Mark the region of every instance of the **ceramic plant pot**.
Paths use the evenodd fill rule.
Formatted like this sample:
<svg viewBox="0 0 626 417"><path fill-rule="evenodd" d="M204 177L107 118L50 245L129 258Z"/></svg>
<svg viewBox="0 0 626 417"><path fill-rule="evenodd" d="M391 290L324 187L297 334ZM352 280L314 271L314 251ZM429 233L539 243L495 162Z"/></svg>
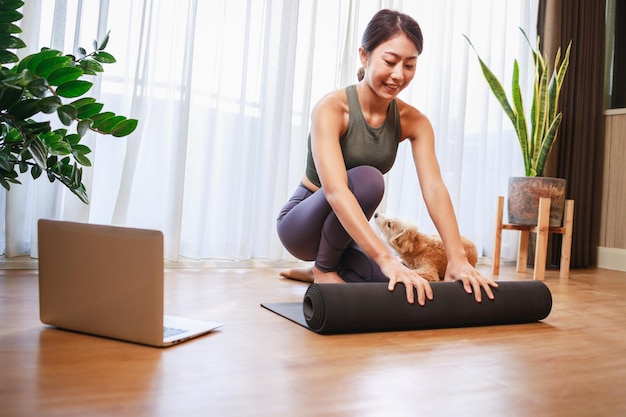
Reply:
<svg viewBox="0 0 626 417"><path fill-rule="evenodd" d="M566 179L547 177L509 177L508 198L508 218L510 224L523 225L537 225L539 201L539 197L550 197L551 201L550 212L550 227L560 227L562 223L566 193Z"/></svg>

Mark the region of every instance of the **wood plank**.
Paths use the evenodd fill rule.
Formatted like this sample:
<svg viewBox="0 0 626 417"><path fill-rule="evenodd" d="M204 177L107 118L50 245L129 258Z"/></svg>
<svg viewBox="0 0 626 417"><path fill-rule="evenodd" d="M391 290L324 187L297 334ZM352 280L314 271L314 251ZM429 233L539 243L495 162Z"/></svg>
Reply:
<svg viewBox="0 0 626 417"><path fill-rule="evenodd" d="M626 115L622 114L605 116L605 143L603 185L601 217L600 241L599 246L622 249L626 249L626 229L623 225L623 209L626 205L626 171L623 166L626 155Z"/></svg>
<svg viewBox="0 0 626 417"><path fill-rule="evenodd" d="M224 322L224 328L213 334L167 349L151 348L43 327L38 320L37 271L0 271L0 400L2 416L167 416L171 415L252 416L457 416L539 416L626 415L626 302L626 273L599 269L571 270L569 281L558 279L558 270L546 270L545 282L553 293L553 311L543 322L520 325L330 336L319 336L260 307L259 302L300 301L307 285L278 278L278 268L210 269L168 270L166 278L166 312ZM503 265L499 280L531 280L530 274L517 274L513 265ZM491 266L485 265L481 271L488 275Z"/></svg>

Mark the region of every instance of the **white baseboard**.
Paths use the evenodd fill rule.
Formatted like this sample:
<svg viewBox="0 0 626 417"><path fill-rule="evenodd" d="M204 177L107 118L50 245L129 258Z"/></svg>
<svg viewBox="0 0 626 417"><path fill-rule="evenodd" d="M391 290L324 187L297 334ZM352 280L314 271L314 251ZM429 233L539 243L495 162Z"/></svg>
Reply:
<svg viewBox="0 0 626 417"><path fill-rule="evenodd" d="M598 267L601 268L622 271L626 271L626 249L611 248L605 247L598 247Z"/></svg>

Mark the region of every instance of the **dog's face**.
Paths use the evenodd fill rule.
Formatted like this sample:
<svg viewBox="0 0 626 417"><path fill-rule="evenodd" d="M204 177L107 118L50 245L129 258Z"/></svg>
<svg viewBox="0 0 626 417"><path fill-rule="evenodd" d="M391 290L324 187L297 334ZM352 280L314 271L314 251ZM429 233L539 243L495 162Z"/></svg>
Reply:
<svg viewBox="0 0 626 417"><path fill-rule="evenodd" d="M417 226L412 223L400 219L387 217L380 213L376 213L374 216L375 223L383 234L385 240L395 249L400 249L401 242L405 241L404 237L407 237L407 234L411 234L412 239L417 232Z"/></svg>

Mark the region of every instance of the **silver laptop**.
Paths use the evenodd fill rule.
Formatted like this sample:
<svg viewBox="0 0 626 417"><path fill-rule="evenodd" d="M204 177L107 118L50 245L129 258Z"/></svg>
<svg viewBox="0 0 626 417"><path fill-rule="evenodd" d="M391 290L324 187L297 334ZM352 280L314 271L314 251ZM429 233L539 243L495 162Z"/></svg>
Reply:
<svg viewBox="0 0 626 417"><path fill-rule="evenodd" d="M164 315L164 272L163 235L161 231L41 219L38 223L39 253L39 284L40 316L41 322L63 329L159 347L171 346L218 328L221 324Z"/></svg>

